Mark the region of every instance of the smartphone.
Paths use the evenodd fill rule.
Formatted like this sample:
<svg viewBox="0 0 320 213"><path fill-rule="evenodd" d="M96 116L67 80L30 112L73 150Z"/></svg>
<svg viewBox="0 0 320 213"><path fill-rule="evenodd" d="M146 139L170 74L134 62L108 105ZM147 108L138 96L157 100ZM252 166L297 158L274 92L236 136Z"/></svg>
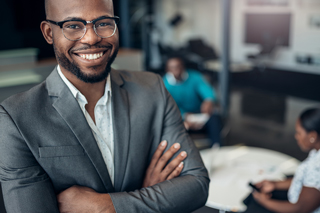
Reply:
<svg viewBox="0 0 320 213"><path fill-rule="evenodd" d="M253 183L250 182L247 184L255 190L259 192L260 192L260 189L256 187Z"/></svg>

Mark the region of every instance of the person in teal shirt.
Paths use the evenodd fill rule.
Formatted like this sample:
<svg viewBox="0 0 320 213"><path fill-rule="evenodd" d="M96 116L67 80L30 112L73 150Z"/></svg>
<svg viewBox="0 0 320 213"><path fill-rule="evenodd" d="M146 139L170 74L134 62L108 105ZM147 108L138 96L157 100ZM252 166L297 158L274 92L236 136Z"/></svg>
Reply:
<svg viewBox="0 0 320 213"><path fill-rule="evenodd" d="M221 122L220 117L215 113L215 104L217 100L215 91L199 72L195 70L185 69L185 67L183 59L179 57L172 57L167 60L166 67L166 73L163 79L165 86L179 107L186 129L190 131L190 132L206 130L211 140L211 146L215 143L220 144L220 138ZM195 114L203 118L207 117L208 121L203 124L200 122L196 122L191 119Z"/></svg>

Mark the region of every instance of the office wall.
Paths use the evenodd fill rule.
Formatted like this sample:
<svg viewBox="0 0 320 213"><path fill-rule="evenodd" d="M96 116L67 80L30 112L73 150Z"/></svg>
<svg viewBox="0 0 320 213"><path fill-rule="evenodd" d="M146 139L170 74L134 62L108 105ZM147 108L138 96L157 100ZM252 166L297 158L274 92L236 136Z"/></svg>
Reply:
<svg viewBox="0 0 320 213"><path fill-rule="evenodd" d="M320 65L301 65L296 62L296 56L310 56L320 58L320 28L315 28L310 25L310 19L312 15L320 15L320 0L289 0L288 6L247 6L247 0L232 0L231 16L231 57L233 61L245 61L248 54L253 54L258 53L260 49L259 45L251 44L245 44L245 35L244 31L245 27L245 13L292 13L291 30L291 43L289 47L279 47L275 53L273 58L267 58L264 62L269 66L276 68L293 71L320 74ZM157 7L156 23L163 33L162 42L176 46L183 45L188 39L196 37L201 37L209 44L213 45L216 50L220 53L221 35L221 9L220 0L199 0L195 1L189 0L158 0ZM179 11L185 18L182 24L175 28L168 27L168 21Z"/></svg>
<svg viewBox="0 0 320 213"><path fill-rule="evenodd" d="M320 1L313 1L307 0L303 1L297 0L289 0L289 6L249 6L246 4L246 0L234 0L232 8L232 32L231 41L232 47L231 56L233 60L238 61L246 60L246 55L259 52L259 46L254 44L245 44L245 35L244 31L245 27L245 13L291 13L291 24L290 47L279 47L275 52L274 57L265 61L269 66L282 69L286 69L294 71L315 73L320 74L320 63L318 66L310 65L301 65L296 62L296 57L299 55L303 57L306 56L316 57L320 58L320 28L315 28L310 25L310 19L312 15L320 14Z"/></svg>
<svg viewBox="0 0 320 213"><path fill-rule="evenodd" d="M156 16L155 21L156 25L160 32L161 36L161 41L165 44L169 44L175 47L183 46L189 40L193 38L203 38L205 42L211 45L215 46L218 41L219 36L218 34L220 27L220 9L219 0L196 0L198 1L190 0L158 0L156 4ZM169 26L169 21L178 13L182 15L183 19L181 23L175 27Z"/></svg>

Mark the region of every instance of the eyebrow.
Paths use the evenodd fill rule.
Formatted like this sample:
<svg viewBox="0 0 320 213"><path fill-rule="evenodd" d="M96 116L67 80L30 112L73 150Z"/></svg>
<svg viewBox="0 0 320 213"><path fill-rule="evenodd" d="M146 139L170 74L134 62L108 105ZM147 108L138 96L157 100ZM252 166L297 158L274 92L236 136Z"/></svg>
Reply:
<svg viewBox="0 0 320 213"><path fill-rule="evenodd" d="M80 20L87 21L79 17L67 17L62 21L73 21ZM110 16L101 16L99 17L98 17L94 19L93 20L101 18L113 18Z"/></svg>

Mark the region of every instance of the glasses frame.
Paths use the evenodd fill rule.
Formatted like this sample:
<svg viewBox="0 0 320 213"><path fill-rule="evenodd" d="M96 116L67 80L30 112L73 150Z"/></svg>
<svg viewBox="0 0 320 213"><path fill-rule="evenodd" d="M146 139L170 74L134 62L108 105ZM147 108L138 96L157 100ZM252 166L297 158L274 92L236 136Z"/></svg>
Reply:
<svg viewBox="0 0 320 213"><path fill-rule="evenodd" d="M90 23L94 24L93 25L93 28L97 36L98 36L101 38L107 38L111 37L115 34L117 27L118 21L119 23L120 18L117 16L111 17L103 16L101 17L100 17L91 21L87 21L80 19L72 19L58 22L51 20L47 19L46 21L50 23L54 24L58 26L62 29L62 32L65 38L71 41L77 41L82 39L85 35L87 31L87 29L86 25ZM70 39L66 37L63 31L63 26L66 22L70 22L71 21L77 21L82 22L85 26L85 28L83 36L81 38L74 40ZM101 36L97 33L95 24L98 20L99 21L103 19L111 19L115 21L115 27L114 31L112 35L107 37L103 37Z"/></svg>

